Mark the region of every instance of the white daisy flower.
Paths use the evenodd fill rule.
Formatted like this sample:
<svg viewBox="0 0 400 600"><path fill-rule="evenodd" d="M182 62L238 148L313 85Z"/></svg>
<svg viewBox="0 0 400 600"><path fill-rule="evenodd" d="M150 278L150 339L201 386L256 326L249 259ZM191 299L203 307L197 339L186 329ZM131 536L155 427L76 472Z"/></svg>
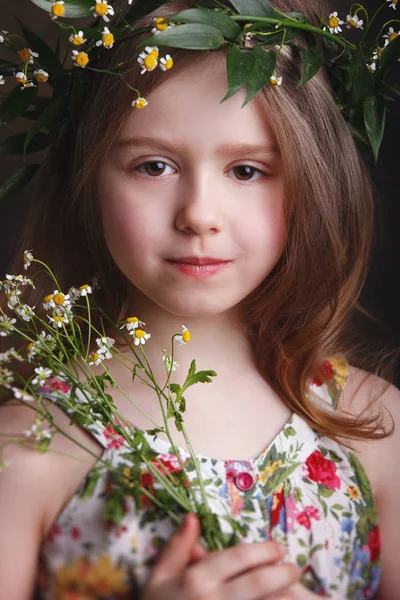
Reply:
<svg viewBox="0 0 400 600"><path fill-rule="evenodd" d="M78 289L74 286L73 286L69 288L67 293L70 299L71 303L76 303L76 302L81 296L81 295Z"/></svg>
<svg viewBox="0 0 400 600"><path fill-rule="evenodd" d="M81 51L75 50L74 51L73 49L71 58L72 58L74 66L78 67L85 68L89 62L89 57L87 53Z"/></svg>
<svg viewBox="0 0 400 600"><path fill-rule="evenodd" d="M31 381L31 385L37 385L37 384L42 382L46 379L52 375L52 370L47 368L41 367L36 367L34 370L35 374L36 372L36 377Z"/></svg>
<svg viewBox="0 0 400 600"><path fill-rule="evenodd" d="M34 401L34 397L24 390L21 389L13 386L11 389L16 399L25 401L26 402L32 402Z"/></svg>
<svg viewBox="0 0 400 600"><path fill-rule="evenodd" d="M62 328L64 324L68 324L69 322L68 318L64 315L60 315L55 313L53 313L53 318L48 315L47 316L52 325L55 329L59 328L61 329Z"/></svg>
<svg viewBox="0 0 400 600"><path fill-rule="evenodd" d="M54 307L56 308L63 309L69 307L71 304L68 294L64 294L60 291L59 290L55 290L52 295L53 296L52 301L54 303Z"/></svg>
<svg viewBox="0 0 400 600"><path fill-rule="evenodd" d="M135 346L144 345L151 336L152 335L147 333L143 330L139 329L136 329L131 332Z"/></svg>
<svg viewBox="0 0 400 600"><path fill-rule="evenodd" d="M14 307L14 311L20 318L26 322L28 322L32 320L32 319L35 315L34 311L35 307L29 307L31 306L24 304L26 305L16 306Z"/></svg>
<svg viewBox="0 0 400 600"><path fill-rule="evenodd" d="M63 0L56 0L58 1L53 1L51 6L50 9L50 17L53 21L60 17L64 16L65 11L64 2Z"/></svg>
<svg viewBox="0 0 400 600"><path fill-rule="evenodd" d="M338 17L338 13L335 11L329 15L328 22L328 27L331 34L341 32L342 30L340 26L341 25L345 23Z"/></svg>
<svg viewBox="0 0 400 600"><path fill-rule="evenodd" d="M21 290L16 289L12 289L11 291L7 293L7 301L8 299L7 305L9 309L15 311L16 308L20 303L18 296L21 294Z"/></svg>
<svg viewBox="0 0 400 600"><path fill-rule="evenodd" d="M107 0L96 0L96 4L90 8L90 10L94 10L93 16L98 17L102 17L105 21L109 23L110 19L107 15L113 16L114 14L114 8L110 5L108 4Z"/></svg>
<svg viewBox="0 0 400 600"><path fill-rule="evenodd" d="M373 62L370 64L367 63L367 66L370 72L373 73L376 71L377 66L375 62Z"/></svg>
<svg viewBox="0 0 400 600"><path fill-rule="evenodd" d="M165 21L163 17L155 17L153 20L154 26L151 31L154 35L155 35L161 32L174 27L176 25L173 23L169 24Z"/></svg>
<svg viewBox="0 0 400 600"><path fill-rule="evenodd" d="M48 81L49 77L49 73L46 71L42 69L38 69L34 71L33 76L34 74L35 80L39 83L45 83Z"/></svg>
<svg viewBox="0 0 400 600"><path fill-rule="evenodd" d="M25 271L31 264L31 260L32 262L33 258L32 250L25 250L23 256L24 267Z"/></svg>
<svg viewBox="0 0 400 600"><path fill-rule="evenodd" d="M10 332L14 330L14 324L16 323L16 319L14 318L10 318L6 316L0 316L0 336L7 337L10 333Z"/></svg>
<svg viewBox="0 0 400 600"><path fill-rule="evenodd" d="M282 84L282 80L283 80L282 76L272 75L270 78L269 83L274 86L279 86Z"/></svg>
<svg viewBox="0 0 400 600"><path fill-rule="evenodd" d="M14 347L1 354L0 352L0 364L10 363L13 359L23 362L24 361L23 357L18 354Z"/></svg>
<svg viewBox="0 0 400 600"><path fill-rule="evenodd" d="M5 368L0 368L0 386L7 386L7 384L9 384L13 383L13 374L9 369Z"/></svg>
<svg viewBox="0 0 400 600"><path fill-rule="evenodd" d="M145 323L141 321L136 317L128 317L120 328L122 330L125 326L128 331L136 330L139 326L145 326Z"/></svg>
<svg viewBox="0 0 400 600"><path fill-rule="evenodd" d="M103 362L106 358L106 356L95 351L91 353L88 358L89 362L89 365L95 365L97 366Z"/></svg>
<svg viewBox="0 0 400 600"><path fill-rule="evenodd" d="M5 84L5 80L3 75L0 75L0 85L4 85Z"/></svg>
<svg viewBox="0 0 400 600"><path fill-rule="evenodd" d="M165 71L170 70L173 66L174 63L172 58L168 53L166 56L160 59L159 64L161 70Z"/></svg>
<svg viewBox="0 0 400 600"><path fill-rule="evenodd" d="M8 33L8 31L2 30L0 30L0 44L4 43L5 41L5 37Z"/></svg>
<svg viewBox="0 0 400 600"><path fill-rule="evenodd" d="M148 104L147 100L145 98L141 97L133 101L132 102L132 107L139 109L145 108Z"/></svg>
<svg viewBox="0 0 400 600"><path fill-rule="evenodd" d="M14 275L6 274L6 278L9 282L10 288L16 288L21 285L31 285L35 290L35 287L33 281L25 276L21 275Z"/></svg>
<svg viewBox="0 0 400 600"><path fill-rule="evenodd" d="M24 84L27 82L27 78L25 74L25 73L21 72L16 72L14 75L18 82L18 83L23 84Z"/></svg>
<svg viewBox="0 0 400 600"><path fill-rule="evenodd" d="M346 27L349 29L354 28L363 29L363 20L360 19L356 14L352 15L348 14L346 17Z"/></svg>
<svg viewBox="0 0 400 600"><path fill-rule="evenodd" d="M178 335L174 336L174 338L178 343L183 344L184 344L190 341L191 337L190 331L183 325L182 326L182 330L183 330L181 335Z"/></svg>
<svg viewBox="0 0 400 600"><path fill-rule="evenodd" d="M385 43L384 45L385 47L399 35L400 35L400 31L397 31L397 32L392 28L394 27L390 27L385 35L383 35L383 38L385 38Z"/></svg>
<svg viewBox="0 0 400 600"><path fill-rule="evenodd" d="M80 297L84 297L90 294L92 294L92 288L90 285L86 284L83 285L78 288L79 295Z"/></svg>
<svg viewBox="0 0 400 600"><path fill-rule="evenodd" d="M27 438L35 438L35 441L39 442L45 439L51 439L53 434L51 430L49 429L43 429L41 428L41 424L36 423L30 428L32 429L24 431L24 436Z"/></svg>
<svg viewBox="0 0 400 600"><path fill-rule="evenodd" d="M96 338L96 342L98 346L97 354L105 356L103 357L107 359L108 359L112 358L112 354L110 351L111 347L115 344L115 340L112 338L106 337Z"/></svg>
<svg viewBox="0 0 400 600"><path fill-rule="evenodd" d="M110 49L113 47L115 39L114 36L107 27L104 27L102 34L102 38L96 42L96 46L101 46L102 44L105 48Z"/></svg>
<svg viewBox="0 0 400 600"><path fill-rule="evenodd" d="M388 3L389 1L389 7L390 7L396 10L396 6L398 2L398 0L387 0Z"/></svg>
<svg viewBox="0 0 400 600"><path fill-rule="evenodd" d="M141 74L152 71L158 66L159 50L157 46L152 47L150 46L146 46L145 51L139 54L138 61L142 68Z"/></svg>
<svg viewBox="0 0 400 600"><path fill-rule="evenodd" d="M69 37L69 41L75 46L80 46L84 44L84 43L88 40L84 38L84 34L81 30L76 33L72 33Z"/></svg>
<svg viewBox="0 0 400 600"><path fill-rule="evenodd" d="M34 60L34 58L38 58L39 56L40 55L29 48L24 48L18 52L18 54L23 62L31 64L33 64Z"/></svg>

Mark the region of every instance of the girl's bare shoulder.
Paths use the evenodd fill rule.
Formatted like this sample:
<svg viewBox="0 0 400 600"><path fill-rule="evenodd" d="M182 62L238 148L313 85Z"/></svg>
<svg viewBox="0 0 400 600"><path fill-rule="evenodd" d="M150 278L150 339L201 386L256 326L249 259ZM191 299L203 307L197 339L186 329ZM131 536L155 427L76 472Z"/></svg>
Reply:
<svg viewBox="0 0 400 600"><path fill-rule="evenodd" d="M54 424L69 436L54 432L48 452L42 453L26 442L34 441L34 436L28 439L23 432L31 430L35 422L35 405L31 403L22 404L11 400L0 405L0 446L2 453L0 457L5 465L0 475L0 497L5 494L15 496L21 507L26 503L28 509L35 512L36 522L40 521L41 537L46 534L57 515L101 455L102 449L96 441L82 429L70 423L69 417L53 403L44 400L47 409L54 419ZM44 419L43 429L49 428L50 423Z"/></svg>

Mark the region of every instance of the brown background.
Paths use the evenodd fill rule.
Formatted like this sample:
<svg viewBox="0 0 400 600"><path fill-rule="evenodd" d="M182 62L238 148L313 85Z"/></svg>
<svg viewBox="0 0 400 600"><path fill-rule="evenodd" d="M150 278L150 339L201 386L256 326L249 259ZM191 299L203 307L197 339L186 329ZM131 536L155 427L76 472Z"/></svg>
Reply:
<svg viewBox="0 0 400 600"><path fill-rule="evenodd" d="M388 124L377 168L369 162L371 174L377 190L377 224L372 266L363 292L363 302L368 308L376 313L400 342L400 286L399 282L400 264L400 237L399 182L398 171L400 167L399 153L400 121L400 101L393 103L387 116ZM53 47L59 30L44 12L27 0L0 0L0 29L17 32L18 26L14 18L15 15L23 20ZM2 278L20 228L23 224L29 200L29 186L19 197L0 208L0 278ZM0 186L12 172L23 163L20 157L0 156ZM0 127L0 139L27 128L27 124L21 121ZM332 10L337 10L342 16L347 13L351 1L338 0L329 4ZM386 7L382 12L386 19L400 17L400 10L394 11ZM363 4L371 11L380 5L380 0L368 0ZM43 155L29 155L28 161L38 162ZM10 58L4 51L4 46L0 46L1 57ZM396 77L400 81L400 65ZM7 89L5 84L0 91Z"/></svg>

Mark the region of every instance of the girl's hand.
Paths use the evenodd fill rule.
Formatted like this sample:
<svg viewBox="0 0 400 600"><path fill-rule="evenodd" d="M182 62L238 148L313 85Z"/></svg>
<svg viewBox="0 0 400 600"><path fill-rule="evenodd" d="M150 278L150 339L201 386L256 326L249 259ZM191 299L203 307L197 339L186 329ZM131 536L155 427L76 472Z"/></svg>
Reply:
<svg viewBox="0 0 400 600"><path fill-rule="evenodd" d="M181 527L172 537L162 552L143 591L142 600L287 600L296 598L291 592L291 588L299 579L301 572L297 566L291 563L277 564L284 558L284 553L276 542L257 543L240 545L220 551L209 553L204 550L197 541L200 533L199 521L194 514L188 514Z"/></svg>

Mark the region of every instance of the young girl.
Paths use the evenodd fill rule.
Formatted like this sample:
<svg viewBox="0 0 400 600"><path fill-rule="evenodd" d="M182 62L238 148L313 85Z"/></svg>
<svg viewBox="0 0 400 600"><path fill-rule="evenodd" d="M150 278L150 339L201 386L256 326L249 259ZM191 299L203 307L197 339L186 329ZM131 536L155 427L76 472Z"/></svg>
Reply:
<svg viewBox="0 0 400 600"><path fill-rule="evenodd" d="M169 72L131 73L130 85L139 88L149 104L142 110L131 110L131 92L124 84L104 75L93 76L90 87L84 89L75 125L66 126L49 159L35 207L20 246L52 265L64 290L97 274L103 287L96 293L103 308L116 322L134 314L146 323L153 336L145 348L157 379L165 373L159 352L183 323L192 333L191 345L179 350L174 381L179 383L194 357L200 369L215 369L218 375L211 386L195 386L188 391L185 425L216 500L216 513L231 515L248 530L242 545L208 554L199 543L199 520L191 513L177 531L171 520L145 505L139 510L127 499L121 527L108 524L104 510L108 491L106 476L99 480L93 498L79 500L79 490L101 456L108 455L115 465L124 461L121 450L101 424L90 432L77 427L57 405L57 393L47 395L57 425L71 436L56 435L47 455L18 445L7 445L5 456L11 464L0 476L0 596L6 600L46 599L239 600L337 598L394 600L400 584L396 553L399 531L396 507L400 484L397 468L400 444L398 424L400 412L399 392L379 378L347 364L363 364L351 343L347 324L363 283L371 231L371 194L367 176L322 73L298 89L299 58L287 49L279 54L277 69L283 85L269 85L245 107L243 90L221 104L227 88L224 52L174 52L175 67ZM157 399L113 358L106 364L122 389L155 422L161 421ZM15 437L32 426L32 410L6 403L2 408L1 434ZM151 421L136 410L116 388L112 398L125 419L146 430ZM162 433L151 445L171 470L178 467ZM138 39L121 44L109 59L113 65L132 55ZM312 13L317 7L292 0L278 0L277 8ZM145 24L188 7L171 1L145 20ZM37 307L47 291L38 274L30 299ZM184 461L189 456L180 432L172 431ZM10 272L22 272L17 258Z"/></svg>

